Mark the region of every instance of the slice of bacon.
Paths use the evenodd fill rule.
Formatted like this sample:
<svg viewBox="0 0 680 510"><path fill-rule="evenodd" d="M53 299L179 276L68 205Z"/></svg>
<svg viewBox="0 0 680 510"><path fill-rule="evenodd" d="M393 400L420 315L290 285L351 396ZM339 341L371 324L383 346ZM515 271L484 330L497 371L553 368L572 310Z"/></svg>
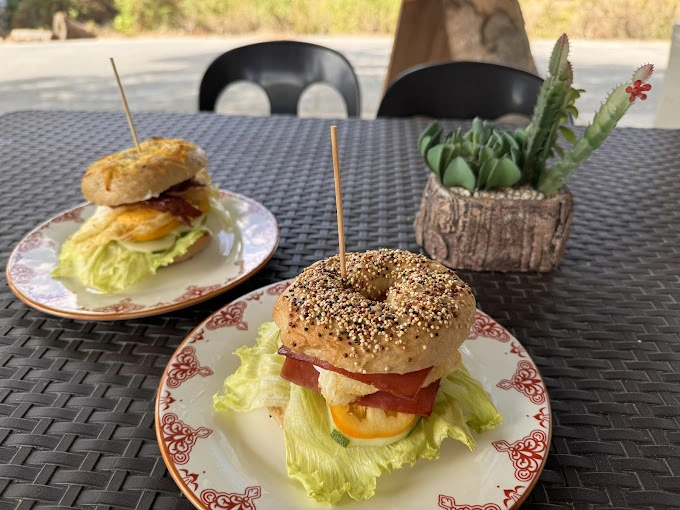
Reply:
<svg viewBox="0 0 680 510"><path fill-rule="evenodd" d="M286 357L282 367L280 375L283 379L316 392L320 394L320 389L318 382L319 373L311 363L288 357Z"/></svg>
<svg viewBox="0 0 680 510"><path fill-rule="evenodd" d="M428 375L432 367L416 371L403 374L385 373L378 373L362 374L350 372L340 368L336 367L325 361L302 353L297 353L282 345L277 352L287 357L309 362L324 369L337 372L345 376L367 384L370 384L382 391L390 393L403 398L414 398L419 391L423 382Z"/></svg>
<svg viewBox="0 0 680 510"><path fill-rule="evenodd" d="M190 188L195 187L205 187L206 185L193 178L186 180L181 182L167 189L164 193L177 193L185 191Z"/></svg>
<svg viewBox="0 0 680 510"><path fill-rule="evenodd" d="M400 398L388 392L382 391L360 397L356 402L357 404L387 410L427 416L431 414L439 384L439 379L419 391L414 398ZM286 356L281 372L281 377L293 383L320 393L318 382L319 372L311 362L301 360Z"/></svg>
<svg viewBox="0 0 680 510"><path fill-rule="evenodd" d="M357 404L365 406L425 416L429 416L432 412L434 403L438 390L440 379L421 389L414 399L405 399L397 397L390 393L380 391L372 394L366 395L357 400Z"/></svg>
<svg viewBox="0 0 680 510"><path fill-rule="evenodd" d="M160 211L169 213L185 224L189 225L193 219L197 218L203 214L199 209L195 207L185 200L176 196L162 194L161 196L137 203L138 205Z"/></svg>

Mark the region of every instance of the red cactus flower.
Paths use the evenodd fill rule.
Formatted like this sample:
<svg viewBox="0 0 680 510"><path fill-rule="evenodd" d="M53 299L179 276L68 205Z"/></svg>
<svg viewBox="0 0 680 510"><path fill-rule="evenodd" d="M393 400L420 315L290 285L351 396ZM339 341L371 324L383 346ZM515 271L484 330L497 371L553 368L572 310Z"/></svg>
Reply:
<svg viewBox="0 0 680 510"><path fill-rule="evenodd" d="M634 102L637 97L643 100L647 99L647 94L643 93L652 89L651 84L642 84L642 80L639 79L634 82L633 86L629 86L624 90L628 93L631 94L629 98L630 102Z"/></svg>

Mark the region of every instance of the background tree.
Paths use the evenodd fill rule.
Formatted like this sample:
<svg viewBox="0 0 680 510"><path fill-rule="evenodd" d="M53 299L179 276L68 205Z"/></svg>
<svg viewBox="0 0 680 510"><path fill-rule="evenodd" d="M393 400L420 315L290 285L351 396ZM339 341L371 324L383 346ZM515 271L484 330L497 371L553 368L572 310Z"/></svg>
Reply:
<svg viewBox="0 0 680 510"><path fill-rule="evenodd" d="M8 5L8 11L10 18L10 27L15 28L52 28L53 15L59 11L67 12L71 18L78 20L89 21L99 24L103 24L111 21L115 15L117 11L113 0L9 0Z"/></svg>

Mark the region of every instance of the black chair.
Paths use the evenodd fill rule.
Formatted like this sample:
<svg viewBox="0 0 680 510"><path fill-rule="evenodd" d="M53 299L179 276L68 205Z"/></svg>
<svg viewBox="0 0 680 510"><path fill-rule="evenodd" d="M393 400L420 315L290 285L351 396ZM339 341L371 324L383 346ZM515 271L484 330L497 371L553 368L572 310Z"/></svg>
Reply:
<svg viewBox="0 0 680 510"><path fill-rule="evenodd" d="M521 114L530 118L543 80L537 76L523 71L495 64L474 62L447 62L438 64L412 67L402 73L391 83L382 100L378 112L377 117L393 117L426 116L436 118L471 119L477 116L491 120L507 114Z"/></svg>
<svg viewBox="0 0 680 510"><path fill-rule="evenodd" d="M348 116L360 116L360 96L358 80L351 65L344 56L334 50L313 44L293 41L272 41L245 46L226 52L213 61L203 76L199 92L199 111L214 111L216 102L223 89L233 82L243 80L257 83L264 89L269 99L272 114L297 114L297 107L300 96L307 87L315 83L326 83L336 88L343 98L346 104Z"/></svg>

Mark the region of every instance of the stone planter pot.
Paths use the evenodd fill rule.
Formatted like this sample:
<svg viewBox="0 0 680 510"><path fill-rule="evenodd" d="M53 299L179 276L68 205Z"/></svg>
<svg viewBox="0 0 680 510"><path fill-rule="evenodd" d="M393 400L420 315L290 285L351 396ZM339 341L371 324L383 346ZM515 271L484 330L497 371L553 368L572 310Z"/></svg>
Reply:
<svg viewBox="0 0 680 510"><path fill-rule="evenodd" d="M562 260L573 216L573 198L568 189L551 198L539 199L475 198L455 193L442 186L435 175L431 174L423 194L420 209L414 224L416 239L432 258L451 268L484 271L549 271Z"/></svg>

